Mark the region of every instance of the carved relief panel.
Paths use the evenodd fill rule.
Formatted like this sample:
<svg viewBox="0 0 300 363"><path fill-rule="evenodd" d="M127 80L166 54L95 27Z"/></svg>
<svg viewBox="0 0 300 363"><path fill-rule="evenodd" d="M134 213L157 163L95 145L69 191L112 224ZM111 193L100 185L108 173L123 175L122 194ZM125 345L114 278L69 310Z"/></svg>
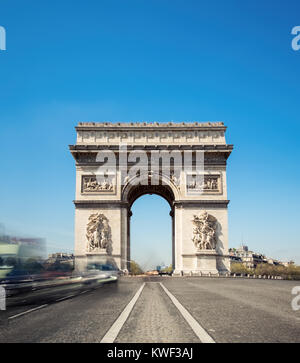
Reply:
<svg viewBox="0 0 300 363"><path fill-rule="evenodd" d="M81 188L81 192L86 194L87 193L97 193L114 194L116 190L116 180L115 176L107 176L103 178L97 180L97 177L94 175L83 175L82 177Z"/></svg>
<svg viewBox="0 0 300 363"><path fill-rule="evenodd" d="M217 174L212 175L212 174L207 175L207 174L203 176L197 180L196 175L192 173L186 175L186 189L188 194L193 194L197 193L206 194L222 194L222 184L221 175Z"/></svg>

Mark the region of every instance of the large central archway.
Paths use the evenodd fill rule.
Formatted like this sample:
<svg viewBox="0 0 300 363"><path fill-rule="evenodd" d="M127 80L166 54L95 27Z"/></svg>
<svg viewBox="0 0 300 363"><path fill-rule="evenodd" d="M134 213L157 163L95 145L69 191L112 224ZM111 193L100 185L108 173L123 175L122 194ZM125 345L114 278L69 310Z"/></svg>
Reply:
<svg viewBox="0 0 300 363"><path fill-rule="evenodd" d="M174 203L176 199L175 195L178 194L177 188L171 180L164 176L160 175L159 185L151 185L149 180L149 185L141 185L145 183L135 185L129 182L128 184L124 186L122 197L123 201L128 203L128 209L127 232L127 247L126 245L128 262L127 263L127 267L129 270L129 265L131 258L131 247L130 243L131 239L131 226L132 206L135 201L139 198L144 195L150 194L150 195L154 194L159 196L165 199L168 203L170 207L170 215L172 219L172 264L173 269L176 269L175 250L175 222Z"/></svg>
<svg viewBox="0 0 300 363"><path fill-rule="evenodd" d="M149 271L156 270L158 266L174 266L174 237L172 229L173 225L172 221L170 204L161 196L157 194L144 194L135 200L131 208L129 233L130 235L128 241L130 246L129 253L130 260L135 262L141 267L143 271ZM129 266L132 268L132 264Z"/></svg>

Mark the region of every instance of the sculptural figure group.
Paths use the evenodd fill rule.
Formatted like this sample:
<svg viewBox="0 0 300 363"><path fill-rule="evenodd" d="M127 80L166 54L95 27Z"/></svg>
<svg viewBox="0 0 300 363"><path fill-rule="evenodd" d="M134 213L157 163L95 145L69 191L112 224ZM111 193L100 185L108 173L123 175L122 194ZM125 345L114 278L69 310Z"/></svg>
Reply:
<svg viewBox="0 0 300 363"><path fill-rule="evenodd" d="M87 252L92 252L102 250L108 248L111 241L111 232L108 219L104 215L100 213L95 213L90 215L87 225L86 236L88 242L87 247Z"/></svg>
<svg viewBox="0 0 300 363"><path fill-rule="evenodd" d="M217 222L216 218L210 215L205 211L198 216L194 214L193 225L194 223L193 233L193 237L192 239L196 248L200 250L214 250L216 247L216 234Z"/></svg>

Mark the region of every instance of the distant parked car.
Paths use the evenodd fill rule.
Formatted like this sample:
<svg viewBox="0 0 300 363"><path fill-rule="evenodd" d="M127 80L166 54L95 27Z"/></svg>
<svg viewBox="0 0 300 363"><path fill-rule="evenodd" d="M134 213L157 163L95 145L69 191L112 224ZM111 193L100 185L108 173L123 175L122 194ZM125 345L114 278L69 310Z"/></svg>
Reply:
<svg viewBox="0 0 300 363"><path fill-rule="evenodd" d="M157 266L157 271L160 276L163 275L167 275L171 276L173 272L173 271L171 267L172 266L161 265L163 266Z"/></svg>
<svg viewBox="0 0 300 363"><path fill-rule="evenodd" d="M172 274L172 272L170 271L160 271L157 273L161 276L164 275L168 275L171 276Z"/></svg>

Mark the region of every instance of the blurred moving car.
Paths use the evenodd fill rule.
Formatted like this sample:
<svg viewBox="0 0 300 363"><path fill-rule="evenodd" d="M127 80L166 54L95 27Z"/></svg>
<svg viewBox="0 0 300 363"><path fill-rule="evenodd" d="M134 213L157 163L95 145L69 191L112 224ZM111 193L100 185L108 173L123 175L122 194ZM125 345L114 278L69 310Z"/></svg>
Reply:
<svg viewBox="0 0 300 363"><path fill-rule="evenodd" d="M89 262L87 265L87 270L85 274L85 275L90 274L97 274L109 277L115 276L117 279L121 272L113 260L103 260L105 261Z"/></svg>
<svg viewBox="0 0 300 363"><path fill-rule="evenodd" d="M105 257L96 257L98 258L93 257L87 261L85 269L77 271L77 274L81 276L84 280L84 283L91 285L108 282L117 282L118 278L121 274L121 271L118 267L113 258Z"/></svg>
<svg viewBox="0 0 300 363"><path fill-rule="evenodd" d="M95 289L103 284L117 282L121 272L114 260L110 257L97 257L93 256L86 261L84 258L85 263L81 265L82 269L74 270L71 266L56 264L44 264L37 258L32 258L32 254L22 252L22 246L18 244L8 244L4 247L2 243L3 248L1 252L0 271L2 270L0 281L1 286L5 288L7 299L7 306L23 304L40 303L52 301L59 299L71 294L76 294L87 289Z"/></svg>

